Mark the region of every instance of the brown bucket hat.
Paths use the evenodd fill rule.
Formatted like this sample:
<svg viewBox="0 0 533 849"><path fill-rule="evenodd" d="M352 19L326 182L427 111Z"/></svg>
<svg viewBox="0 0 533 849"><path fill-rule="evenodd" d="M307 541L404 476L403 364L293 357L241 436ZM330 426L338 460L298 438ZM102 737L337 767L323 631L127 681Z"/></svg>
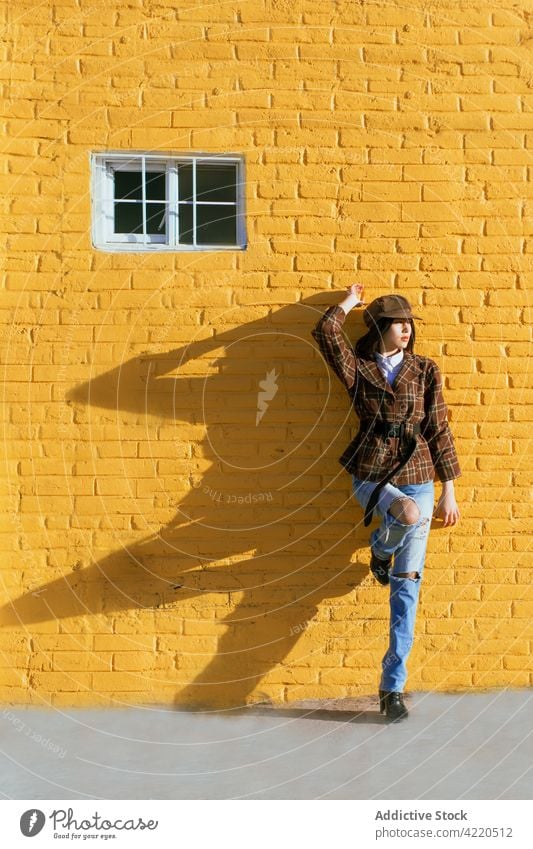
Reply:
<svg viewBox="0 0 533 849"><path fill-rule="evenodd" d="M363 312L363 320L368 327L372 327L375 322L381 318L406 319L424 319L412 313L411 305L407 299L400 295L385 295L377 298L372 301Z"/></svg>

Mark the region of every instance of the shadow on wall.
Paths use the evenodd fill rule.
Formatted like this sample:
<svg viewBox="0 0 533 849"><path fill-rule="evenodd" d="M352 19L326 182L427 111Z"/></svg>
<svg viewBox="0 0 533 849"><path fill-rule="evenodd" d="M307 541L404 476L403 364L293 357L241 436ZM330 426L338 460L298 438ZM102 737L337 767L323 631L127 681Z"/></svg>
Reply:
<svg viewBox="0 0 533 849"><path fill-rule="evenodd" d="M154 633L174 636L177 676L188 682L203 659L180 649L180 625L184 623L184 635L198 639L196 652L205 651L206 668L176 695L176 705L236 706L245 703L262 678L289 654L325 600L346 596L367 575L368 567L352 562L354 549L367 546L368 530L363 528L361 510L351 497L351 479L336 460L358 424L346 393L320 355L309 332L330 302L321 297L280 309L272 315L163 354L144 353L68 392L65 402L99 409L94 423L101 423L101 408L108 409L121 424L117 439L128 440L129 413L142 418L151 452L152 477L142 479L142 494L156 505L174 503L175 514L170 522L142 541L123 546L90 565L28 592L2 609L1 623L9 626L95 614L106 620L114 611L128 612L145 632L147 610L154 610ZM176 459L158 454L158 425L151 417L177 424L173 440ZM316 652L323 653L328 632L313 640L313 654L304 656L302 666L317 667ZM124 459L133 496L138 496L134 459ZM191 445L184 422L206 438ZM172 474L174 463L190 473ZM287 668L287 681L298 683ZM354 606L354 625L360 615Z"/></svg>

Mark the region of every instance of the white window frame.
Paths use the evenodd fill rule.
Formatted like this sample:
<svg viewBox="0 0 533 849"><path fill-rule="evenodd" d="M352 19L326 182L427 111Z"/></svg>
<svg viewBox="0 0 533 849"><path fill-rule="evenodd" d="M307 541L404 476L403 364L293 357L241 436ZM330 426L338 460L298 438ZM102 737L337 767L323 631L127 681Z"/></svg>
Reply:
<svg viewBox="0 0 533 849"><path fill-rule="evenodd" d="M247 245L245 223L244 157L238 154L180 153L133 151L118 151L90 152L91 186L91 214L92 220L91 235L92 245L96 250L110 252L163 252L244 250ZM167 235L123 233L114 233L114 170L130 170L139 165L144 174L165 168L166 178L167 220ZM236 244L228 245L196 244L196 208L202 203L206 205L236 206ZM199 201L196 197L196 163L230 163L236 165L236 203L217 201ZM178 243L179 198L178 193L178 167L180 163L193 164L193 244ZM146 232L147 201L144 195L145 179L142 179L143 228Z"/></svg>

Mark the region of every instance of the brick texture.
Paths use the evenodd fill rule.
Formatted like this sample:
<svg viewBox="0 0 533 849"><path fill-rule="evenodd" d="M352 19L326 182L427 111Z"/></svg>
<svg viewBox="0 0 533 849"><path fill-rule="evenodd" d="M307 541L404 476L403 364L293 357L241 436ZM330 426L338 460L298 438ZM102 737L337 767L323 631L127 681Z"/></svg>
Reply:
<svg viewBox="0 0 533 849"><path fill-rule="evenodd" d="M83 0L35 3L2 4L4 34L2 211L4 432L1 555L0 701L13 704L102 705L149 702L227 706L268 699L277 703L374 693L387 640L388 598L369 576L368 532L337 457L358 426L342 389L329 374L309 335L318 315L354 282L364 283L367 299L396 290L408 297L421 315L415 349L440 364L463 476L455 483L462 521L453 529L432 523L408 687L442 690L531 685L533 640L531 575L531 347L533 82L530 47L533 35L530 5L522 0L406 7L404 2L245 0L237 4ZM246 156L247 250L132 255L97 252L91 246L90 151L133 150L172 152L239 152ZM364 329L355 313L345 327L354 340Z"/></svg>

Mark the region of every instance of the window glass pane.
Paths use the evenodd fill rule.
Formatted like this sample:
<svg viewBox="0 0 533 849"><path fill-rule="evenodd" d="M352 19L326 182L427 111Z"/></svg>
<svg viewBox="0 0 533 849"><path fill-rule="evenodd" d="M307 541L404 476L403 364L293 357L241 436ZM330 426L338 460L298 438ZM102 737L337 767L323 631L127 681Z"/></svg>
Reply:
<svg viewBox="0 0 533 849"><path fill-rule="evenodd" d="M141 171L126 171L118 170L114 172L114 190L116 199L142 199L142 176Z"/></svg>
<svg viewBox="0 0 533 849"><path fill-rule="evenodd" d="M121 203L119 202L114 204L114 233L142 233L142 203Z"/></svg>
<svg viewBox="0 0 533 849"><path fill-rule="evenodd" d="M179 201L192 201L193 197L193 168L192 164L179 163L178 167Z"/></svg>
<svg viewBox="0 0 533 849"><path fill-rule="evenodd" d="M197 223L197 244L219 244L230 245L236 243L236 211L234 207L226 206L199 205L196 207Z"/></svg>
<svg viewBox="0 0 533 849"><path fill-rule="evenodd" d="M203 164L197 163L196 170L196 199L200 201L207 201L212 202L219 201L236 202L236 165L212 164Z"/></svg>
<svg viewBox="0 0 533 849"><path fill-rule="evenodd" d="M165 172L156 172L146 171L146 196L147 200L157 200L162 201L166 200L165 182Z"/></svg>
<svg viewBox="0 0 533 849"><path fill-rule="evenodd" d="M193 244L193 209L192 205L179 204L179 242L185 244Z"/></svg>
<svg viewBox="0 0 533 849"><path fill-rule="evenodd" d="M165 204L155 203L146 203L147 233L150 234L166 235Z"/></svg>

